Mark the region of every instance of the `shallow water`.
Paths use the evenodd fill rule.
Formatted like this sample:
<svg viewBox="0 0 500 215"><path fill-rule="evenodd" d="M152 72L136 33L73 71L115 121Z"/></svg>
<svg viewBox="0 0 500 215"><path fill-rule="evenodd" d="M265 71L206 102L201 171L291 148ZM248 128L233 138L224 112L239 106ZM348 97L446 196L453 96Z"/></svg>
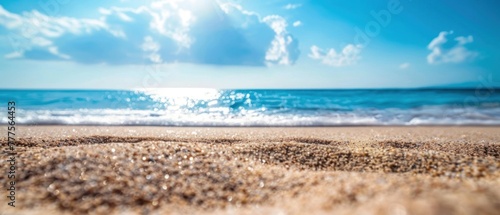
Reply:
<svg viewBox="0 0 500 215"><path fill-rule="evenodd" d="M16 122L24 124L112 125L154 125L177 126L323 126L346 125L500 125L500 89L476 89L440 90L434 89L412 90L228 90L206 89L148 89L141 90L0 90L0 100L4 103L11 100L16 101ZM7 123L7 111L0 112L1 123Z"/></svg>

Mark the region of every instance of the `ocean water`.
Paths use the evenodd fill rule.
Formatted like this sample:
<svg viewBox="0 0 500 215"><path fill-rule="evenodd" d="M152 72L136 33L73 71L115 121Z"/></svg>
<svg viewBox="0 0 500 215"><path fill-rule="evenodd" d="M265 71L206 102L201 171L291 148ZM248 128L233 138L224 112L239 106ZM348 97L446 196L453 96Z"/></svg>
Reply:
<svg viewBox="0 0 500 215"><path fill-rule="evenodd" d="M145 90L0 90L0 100L4 106L0 112L0 123L7 124L7 101L16 101L16 123L36 125L49 124L76 125L146 125L169 126L329 126L352 125L500 125L500 89L480 89L446 90L427 89L419 90L228 90L206 89L149 89Z"/></svg>

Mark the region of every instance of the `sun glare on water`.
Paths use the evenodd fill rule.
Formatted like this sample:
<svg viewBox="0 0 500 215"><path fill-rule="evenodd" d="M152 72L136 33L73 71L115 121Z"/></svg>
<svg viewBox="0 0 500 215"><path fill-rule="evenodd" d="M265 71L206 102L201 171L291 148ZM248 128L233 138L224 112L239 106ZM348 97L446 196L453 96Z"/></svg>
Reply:
<svg viewBox="0 0 500 215"><path fill-rule="evenodd" d="M138 92L141 92L148 96L155 101L165 103L169 101L176 104L184 103L188 101L193 101L197 102L200 101L204 101L208 102L210 101L217 100L221 95L221 91L216 89L194 88L169 88L167 89L154 89L138 90Z"/></svg>

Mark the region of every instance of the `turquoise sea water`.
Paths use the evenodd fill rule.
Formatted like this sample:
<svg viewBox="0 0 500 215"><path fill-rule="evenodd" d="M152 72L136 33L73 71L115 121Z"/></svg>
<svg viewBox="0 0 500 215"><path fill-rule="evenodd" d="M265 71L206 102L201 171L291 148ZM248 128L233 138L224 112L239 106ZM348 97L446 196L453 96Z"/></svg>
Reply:
<svg viewBox="0 0 500 215"><path fill-rule="evenodd" d="M347 125L500 125L500 89L484 89L448 90L425 89L421 90L228 90L206 89L159 89L135 90L0 90L0 101L6 106L0 114L2 124L7 123L7 101L16 101L16 119L18 124L57 124L80 125L149 125L172 126L324 126Z"/></svg>

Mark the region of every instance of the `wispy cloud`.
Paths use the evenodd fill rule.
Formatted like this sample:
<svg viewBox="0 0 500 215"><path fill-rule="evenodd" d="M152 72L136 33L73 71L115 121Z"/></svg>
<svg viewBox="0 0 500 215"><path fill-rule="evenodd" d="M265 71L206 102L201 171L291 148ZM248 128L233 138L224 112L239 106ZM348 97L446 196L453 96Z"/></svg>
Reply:
<svg viewBox="0 0 500 215"><path fill-rule="evenodd" d="M302 4L288 4L284 6L284 9L289 10L297 9L298 8L302 6Z"/></svg>
<svg viewBox="0 0 500 215"><path fill-rule="evenodd" d="M405 70L403 69L408 69L409 68L411 64L407 62L401 64L400 63L399 68Z"/></svg>
<svg viewBox="0 0 500 215"><path fill-rule="evenodd" d="M465 61L474 59L479 53L469 50L464 46L473 42L473 36L469 36L465 37L461 36L455 38L456 44L450 48L444 48L449 42L447 36L453 34L453 31L441 31L438 36L431 41L427 48L432 52L427 56L427 60L429 64L449 63L460 63Z"/></svg>
<svg viewBox="0 0 500 215"><path fill-rule="evenodd" d="M352 65L356 64L359 59L361 58L360 55L362 47L359 45L348 44L341 50L343 51L338 52L333 49L329 49L328 51L325 51L320 48L316 46L311 46L309 57L316 60L320 60L323 64L335 67L339 67Z"/></svg>
<svg viewBox="0 0 500 215"><path fill-rule="evenodd" d="M160 48L160 44L155 41L154 40L151 36L146 36L142 45L142 49L146 54L147 52L147 58L149 58L151 62L156 63L162 63L162 61L161 57L158 52L159 52Z"/></svg>
<svg viewBox="0 0 500 215"><path fill-rule="evenodd" d="M294 27L298 27L302 25L302 22L300 21L295 21L293 24Z"/></svg>
<svg viewBox="0 0 500 215"><path fill-rule="evenodd" d="M58 47L54 44L53 39L58 38L64 35L80 35L87 34L98 31L105 31L116 36L122 35L120 32L111 30L102 20L84 19L78 19L66 17L49 17L37 11L26 12L21 15L9 12L0 5L0 25L11 31L8 37L14 50L13 52L6 55L5 58L19 58L24 56L26 51L30 51L35 49L44 51L62 59L68 59L69 56L60 52Z"/></svg>

